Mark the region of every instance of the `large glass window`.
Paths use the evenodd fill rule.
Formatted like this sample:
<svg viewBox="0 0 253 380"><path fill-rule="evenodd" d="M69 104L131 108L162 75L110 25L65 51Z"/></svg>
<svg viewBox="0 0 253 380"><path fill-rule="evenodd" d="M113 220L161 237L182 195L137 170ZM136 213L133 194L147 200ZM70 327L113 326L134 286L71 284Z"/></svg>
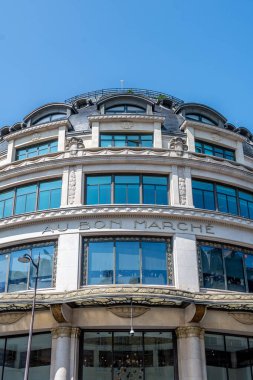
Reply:
<svg viewBox="0 0 253 380"><path fill-rule="evenodd" d="M28 253L37 263L40 254L40 261L38 277L38 288L49 288L53 286L53 272L55 252L56 246L55 242L48 242L20 247L16 247L9 249L0 250L0 292L10 292L26 290L34 287L35 281L35 271L33 265L30 263L22 263L18 261L18 258Z"/></svg>
<svg viewBox="0 0 253 380"><path fill-rule="evenodd" d="M23 336L19 336L0 338L0 348L1 352L0 359L0 375L2 380L23 380L24 376L27 350L28 335ZM34 334L32 341L30 361L29 380L42 380L50 378L51 348L51 333L44 333L42 334Z"/></svg>
<svg viewBox="0 0 253 380"><path fill-rule="evenodd" d="M171 267L172 255L169 241L148 238L138 239L133 237L126 239L122 238L108 239L94 239L86 240L84 245L83 268L83 276L82 285L111 284L140 284L138 283L161 285L172 284L172 274L167 270Z"/></svg>
<svg viewBox="0 0 253 380"><path fill-rule="evenodd" d="M233 214L248 218L253 219L253 194L245 192L239 189L225 185L194 179L196 180L192 180L193 197L194 207L200 208L219 211Z"/></svg>
<svg viewBox="0 0 253 380"><path fill-rule="evenodd" d="M128 104L124 104L122 105L118 105L106 108L105 113L108 114L114 114L131 113L137 114L142 113L146 113L146 109L142 107Z"/></svg>
<svg viewBox="0 0 253 380"><path fill-rule="evenodd" d="M252 340L251 338L230 335L214 334L207 334L205 336L206 362L207 368L207 380L234 380L236 379L252 380L253 351Z"/></svg>
<svg viewBox="0 0 253 380"><path fill-rule="evenodd" d="M241 248L234 246L209 242L199 241L198 246L199 264L201 269L200 278L201 286L205 288L223 289L240 292L253 292L253 251L245 248Z"/></svg>
<svg viewBox="0 0 253 380"><path fill-rule="evenodd" d="M22 148L16 150L16 160L20 160L33 157L42 155L50 153L54 153L57 152L58 148L58 144L57 140L53 140L55 141L50 141L30 146Z"/></svg>
<svg viewBox="0 0 253 380"><path fill-rule="evenodd" d="M50 181L45 181L37 183L20 186L6 192L0 193L0 218L4 218L12 215L24 213L53 208L59 208L61 201L61 180L54 180Z"/></svg>
<svg viewBox="0 0 253 380"><path fill-rule="evenodd" d="M86 204L109 204L113 203L120 204L157 204L164 205L168 204L168 178L164 176L141 175L127 175L113 175L91 176L86 176Z"/></svg>
<svg viewBox="0 0 253 380"><path fill-rule="evenodd" d="M47 123L56 121L61 120L66 118L66 113L62 113L58 112L60 113L55 113L44 116L38 119L31 124L36 125Z"/></svg>
<svg viewBox="0 0 253 380"><path fill-rule="evenodd" d="M196 140L195 143L195 149L197 153L203 153L201 154L211 155L226 159L235 161L235 154L234 150L229 149L216 145L215 145L201 141Z"/></svg>
<svg viewBox="0 0 253 380"><path fill-rule="evenodd" d="M169 331L146 332L140 331L136 331L133 337L127 331L95 332L90 331L83 333L80 359L82 364L81 369L82 373L80 379L103 379L107 380L116 379L122 380L133 379L144 380L151 380L159 378L161 380L175 380L177 369L175 363L176 352L175 337L173 333Z"/></svg>
<svg viewBox="0 0 253 380"><path fill-rule="evenodd" d="M189 113L185 115L186 119L199 122L206 124L208 124L216 126L218 124L215 121L206 116L200 115L202 114L194 113Z"/></svg>
<svg viewBox="0 0 253 380"><path fill-rule="evenodd" d="M153 135L151 134L101 134L100 137L100 146L103 147L152 147L153 145Z"/></svg>

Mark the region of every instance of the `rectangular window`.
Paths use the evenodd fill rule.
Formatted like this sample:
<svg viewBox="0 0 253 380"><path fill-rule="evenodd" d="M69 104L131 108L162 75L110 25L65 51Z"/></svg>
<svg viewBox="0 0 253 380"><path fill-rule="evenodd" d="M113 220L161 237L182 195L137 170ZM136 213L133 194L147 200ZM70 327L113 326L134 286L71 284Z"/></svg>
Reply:
<svg viewBox="0 0 253 380"><path fill-rule="evenodd" d="M22 380L24 377L26 358L28 335L22 336L13 336L2 338L0 340L0 348L1 352L0 361L0 371L1 379L6 380ZM30 367L31 379L50 379L51 347L51 333L44 333L42 334L34 334L32 340L30 360Z"/></svg>
<svg viewBox="0 0 253 380"><path fill-rule="evenodd" d="M80 360L82 364L79 379L128 380L126 379L135 380L144 379L148 380L155 379L163 380L176 379L176 350L175 333L168 331L135 331L134 337L131 337L127 331L84 331L81 338L81 343Z"/></svg>
<svg viewBox="0 0 253 380"><path fill-rule="evenodd" d="M253 251L245 248L241 248L224 244L201 241L198 242L198 253L200 272L200 281L202 288L223 289L240 292L253 292Z"/></svg>
<svg viewBox="0 0 253 380"><path fill-rule="evenodd" d="M252 351L251 338L245 337L221 334L206 333L205 336L206 363L207 367L207 375L208 379L231 380L235 379L252 380Z"/></svg>
<svg viewBox="0 0 253 380"><path fill-rule="evenodd" d="M151 134L101 134L100 137L100 146L103 147L153 147L153 135Z"/></svg>
<svg viewBox="0 0 253 380"><path fill-rule="evenodd" d="M195 151L198 153L206 154L207 155L211 155L226 159L235 161L235 151L230 149L225 148L223 147L208 143L202 141L196 140L195 143Z"/></svg>
<svg viewBox="0 0 253 380"><path fill-rule="evenodd" d="M225 185L194 179L196 180L192 180L193 200L195 207L224 212L248 218L253 219L253 194Z"/></svg>
<svg viewBox="0 0 253 380"><path fill-rule="evenodd" d="M118 204L153 204L168 205L168 179L166 176L136 175L127 174L125 175L120 174L118 175L88 176L86 178L86 204L109 204L113 203Z"/></svg>
<svg viewBox="0 0 253 380"><path fill-rule="evenodd" d="M140 284L138 283L160 285L172 284L172 273L169 272L168 268L171 268L172 258L172 254L169 240L159 239L141 238L143 239L133 238L126 239L122 238L116 238L114 239L92 239L86 240L84 245L83 268L83 276L82 285L123 284Z"/></svg>
<svg viewBox="0 0 253 380"><path fill-rule="evenodd" d="M57 179L57 180L39 182L39 183L30 184L17 187L6 192L0 193L0 218L3 218L17 214L19 214L41 210L53 208L59 208L61 201L61 189L62 181Z"/></svg>
<svg viewBox="0 0 253 380"><path fill-rule="evenodd" d="M46 154L58 152L58 141L56 140L52 140L54 141L50 141L41 143L35 145L29 146L22 148L17 149L16 152L16 160L20 160L29 158Z"/></svg>
<svg viewBox="0 0 253 380"><path fill-rule="evenodd" d="M25 254L29 254L36 263L40 254L40 261L38 277L38 288L49 288L53 286L53 277L52 279L56 245L53 241L46 243L41 243L19 247L8 249L0 250L0 292L12 292L30 289L34 287L35 281L35 269L31 263L21 263L18 259Z"/></svg>

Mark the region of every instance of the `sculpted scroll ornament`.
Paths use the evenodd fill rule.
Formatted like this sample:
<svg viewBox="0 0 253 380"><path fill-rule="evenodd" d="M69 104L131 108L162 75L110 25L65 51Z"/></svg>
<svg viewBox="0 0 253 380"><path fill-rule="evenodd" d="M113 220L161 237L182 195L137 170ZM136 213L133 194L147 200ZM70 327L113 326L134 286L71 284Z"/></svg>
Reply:
<svg viewBox="0 0 253 380"><path fill-rule="evenodd" d="M75 156L77 153L77 152L79 149L83 149L85 147L81 138L71 137L73 138L68 139L66 143L66 150L69 151L71 156Z"/></svg>
<svg viewBox="0 0 253 380"><path fill-rule="evenodd" d="M184 152L188 150L188 146L186 144L186 140L180 137L175 137L170 141L170 145L169 147L171 150L175 150L176 155L179 156L183 156Z"/></svg>

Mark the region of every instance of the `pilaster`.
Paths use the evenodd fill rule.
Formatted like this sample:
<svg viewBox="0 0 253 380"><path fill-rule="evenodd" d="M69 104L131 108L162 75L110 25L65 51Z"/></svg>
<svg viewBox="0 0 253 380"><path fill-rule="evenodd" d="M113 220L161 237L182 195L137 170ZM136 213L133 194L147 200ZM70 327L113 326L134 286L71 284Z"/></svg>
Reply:
<svg viewBox="0 0 253 380"><path fill-rule="evenodd" d="M70 357L71 343L71 339L72 327L59 327L52 330L52 358L54 358L54 362L53 367L51 371L51 380L70 380Z"/></svg>

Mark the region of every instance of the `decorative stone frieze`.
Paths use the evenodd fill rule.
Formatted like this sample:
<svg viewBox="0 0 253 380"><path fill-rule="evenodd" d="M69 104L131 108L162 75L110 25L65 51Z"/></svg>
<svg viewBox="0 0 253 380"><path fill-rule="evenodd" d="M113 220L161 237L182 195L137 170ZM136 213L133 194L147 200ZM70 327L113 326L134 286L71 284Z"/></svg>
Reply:
<svg viewBox="0 0 253 380"><path fill-rule="evenodd" d="M181 205L186 205L187 202L186 201L187 194L186 189L186 181L184 172L184 168L179 167L178 170L178 187L179 197L179 201Z"/></svg>
<svg viewBox="0 0 253 380"><path fill-rule="evenodd" d="M182 339L192 337L197 337L203 339L204 337L204 329L197 326L185 326L181 327L176 328L176 332L177 338Z"/></svg>
<svg viewBox="0 0 253 380"><path fill-rule="evenodd" d="M253 313L245 313L241 312L243 313L236 312L238 313L229 313L235 320L243 324L248 325L253 325Z"/></svg>
<svg viewBox="0 0 253 380"><path fill-rule="evenodd" d="M83 141L81 138L71 137L73 138L67 139L66 146L65 144L66 151L69 151L71 156L73 156L77 155L78 150L86 148L85 147Z"/></svg>
<svg viewBox="0 0 253 380"><path fill-rule="evenodd" d="M110 307L106 309L108 310L115 315L122 318L130 318L131 316L131 306L126 306L124 307L120 306L116 306L114 307ZM133 306L132 309L132 314L133 318L139 317L140 316L147 312L150 308L142 306Z"/></svg>
<svg viewBox="0 0 253 380"><path fill-rule="evenodd" d="M75 203L76 189L76 171L75 167L71 167L69 175L69 180L68 197L68 203L71 205Z"/></svg>

